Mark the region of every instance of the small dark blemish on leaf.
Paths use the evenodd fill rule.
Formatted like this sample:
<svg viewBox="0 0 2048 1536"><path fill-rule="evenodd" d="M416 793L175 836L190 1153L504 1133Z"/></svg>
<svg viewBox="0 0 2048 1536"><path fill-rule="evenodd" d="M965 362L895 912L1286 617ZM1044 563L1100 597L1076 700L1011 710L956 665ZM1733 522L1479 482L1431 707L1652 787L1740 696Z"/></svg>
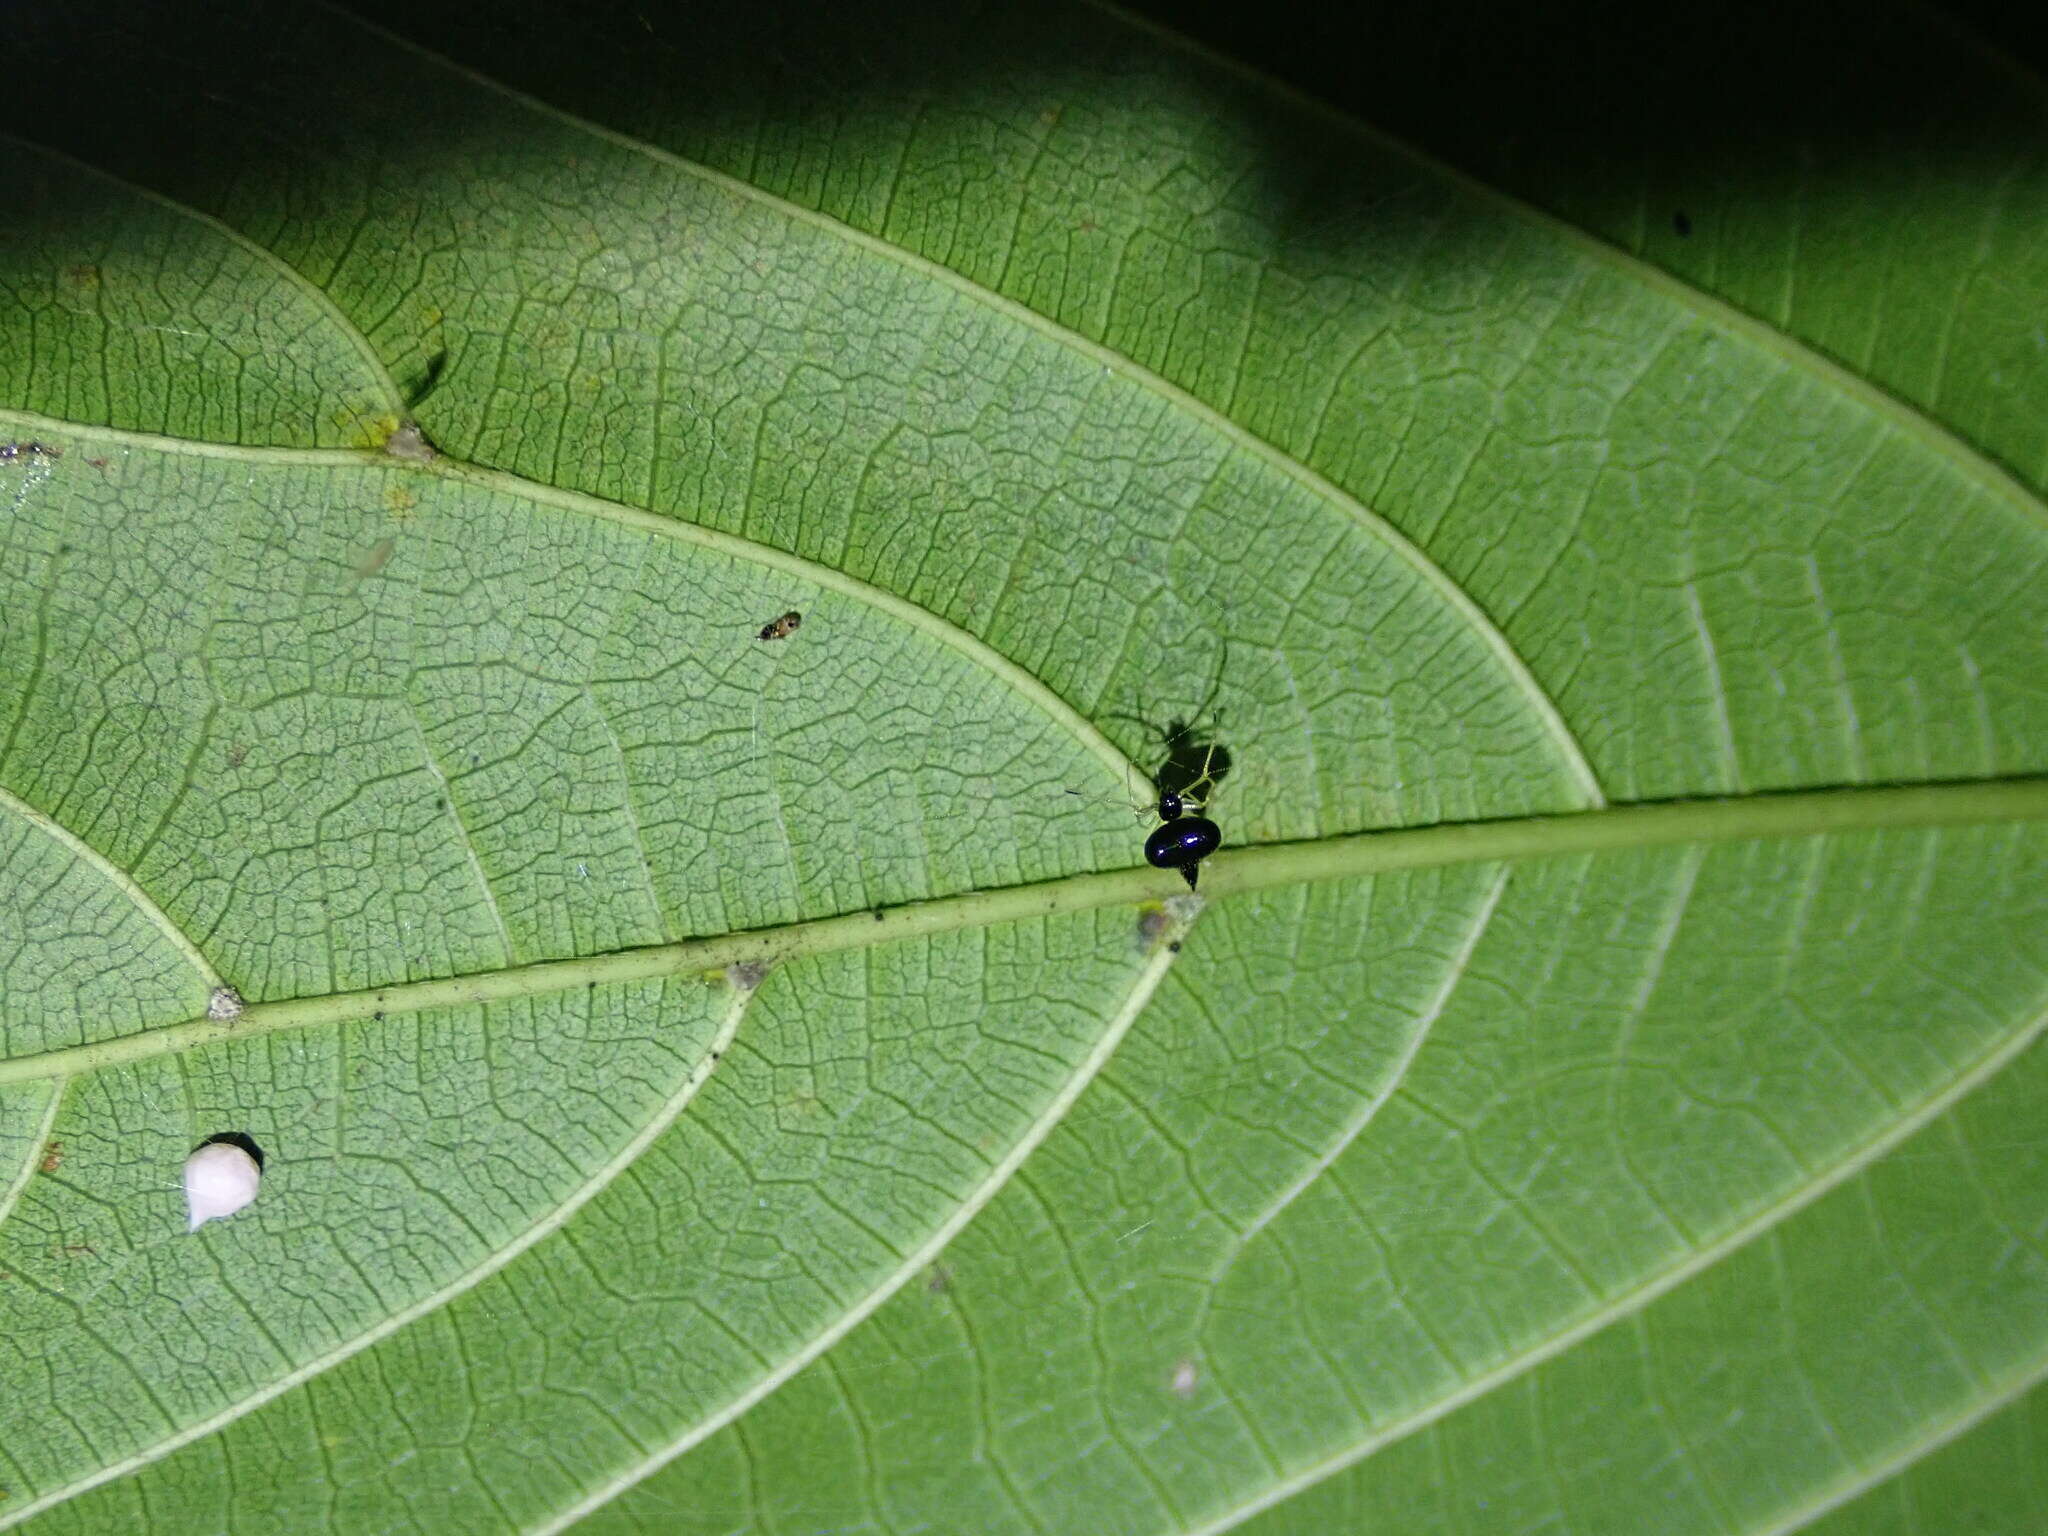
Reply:
<svg viewBox="0 0 2048 1536"><path fill-rule="evenodd" d="M932 1267L926 1283L926 1289L931 1295L942 1295L948 1293L952 1287L953 1275L949 1268L941 1263Z"/></svg>
<svg viewBox="0 0 2048 1536"><path fill-rule="evenodd" d="M373 1013L373 1021L381 1022L385 1019L386 1015L383 1010L379 1010Z"/></svg>
<svg viewBox="0 0 2048 1536"><path fill-rule="evenodd" d="M1180 941L1176 940L1169 943L1168 948L1171 953L1179 953L1182 949L1182 945Z"/></svg>
<svg viewBox="0 0 2048 1536"><path fill-rule="evenodd" d="M1674 231L1679 238L1689 238L1692 233L1692 224L1690 218L1684 210L1675 210L1672 217L1672 223Z"/></svg>
<svg viewBox="0 0 2048 1536"><path fill-rule="evenodd" d="M885 920L885 914L883 909L878 908L874 910L873 914L875 921L880 922Z"/></svg>

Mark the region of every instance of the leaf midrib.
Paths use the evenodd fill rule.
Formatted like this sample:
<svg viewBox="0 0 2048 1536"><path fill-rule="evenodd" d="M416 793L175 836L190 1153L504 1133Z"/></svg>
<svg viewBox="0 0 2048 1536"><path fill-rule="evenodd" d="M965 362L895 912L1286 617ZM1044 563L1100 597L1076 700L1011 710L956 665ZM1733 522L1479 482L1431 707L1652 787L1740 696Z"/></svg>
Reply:
<svg viewBox="0 0 2048 1536"><path fill-rule="evenodd" d="M1056 879L673 943L326 995L254 1004L232 1020L196 1019L86 1045L0 1060L0 1084L98 1070L253 1034L346 1023L393 1012L480 1005L583 988L718 971L732 964L766 964L954 931L1059 916L1114 905L1160 905L1182 914L1208 899L1267 889L1448 866L1774 838L2048 820L2048 775L1918 786L1832 789L1626 806L1596 811L1357 833L1223 851L1202 864L1203 896L1186 896L1178 873L1142 867Z"/></svg>

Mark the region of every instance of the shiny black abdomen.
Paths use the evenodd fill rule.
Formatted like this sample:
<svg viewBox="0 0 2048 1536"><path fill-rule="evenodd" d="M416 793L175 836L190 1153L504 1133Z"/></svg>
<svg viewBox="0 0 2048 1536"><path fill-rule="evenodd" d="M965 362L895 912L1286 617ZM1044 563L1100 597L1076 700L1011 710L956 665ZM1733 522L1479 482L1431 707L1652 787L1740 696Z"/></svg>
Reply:
<svg viewBox="0 0 2048 1536"><path fill-rule="evenodd" d="M1144 851L1148 863L1159 868L1178 868L1188 875L1192 887L1193 866L1216 850L1220 846L1221 832L1214 822L1199 816L1181 816L1156 827L1147 839Z"/></svg>

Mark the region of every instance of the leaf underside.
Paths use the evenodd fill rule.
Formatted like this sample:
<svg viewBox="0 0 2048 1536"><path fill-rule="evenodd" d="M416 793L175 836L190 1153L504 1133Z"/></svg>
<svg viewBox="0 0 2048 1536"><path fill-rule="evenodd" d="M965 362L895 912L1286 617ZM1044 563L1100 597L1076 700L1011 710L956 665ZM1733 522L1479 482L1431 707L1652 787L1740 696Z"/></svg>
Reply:
<svg viewBox="0 0 2048 1536"><path fill-rule="evenodd" d="M1944 22L1855 13L1871 59L1912 60L1985 117L1873 142L1709 143L1681 162L1636 144L1594 179L1555 126L1486 145L1393 90L1386 119L1452 169L1106 9L675 12L414 6L380 15L282 3L168 20L139 4L25 21L5 112L12 202L0 238L0 922L0 1522L40 1531L1283 1532L2036 1530L2048 1525L2048 1141L2048 888L2043 796L1987 818L1982 786L2048 775L2048 174L2040 91ZM1176 721L1227 743L1233 767L1208 804L1229 845L1291 844L1299 879L1205 874L1208 905L1092 896L1139 857L1145 784ZM1762 795L1948 784L1954 816L1727 842L1716 825ZM1543 816L1531 855L1338 870L1314 858L1348 833ZM258 1201L188 1236L178 1171L196 1141L230 1130L267 1152ZM1567 853L1540 828L1706 796L1697 842ZM767 969L691 960L749 930L776 935ZM198 1028L228 986L249 1012Z"/></svg>

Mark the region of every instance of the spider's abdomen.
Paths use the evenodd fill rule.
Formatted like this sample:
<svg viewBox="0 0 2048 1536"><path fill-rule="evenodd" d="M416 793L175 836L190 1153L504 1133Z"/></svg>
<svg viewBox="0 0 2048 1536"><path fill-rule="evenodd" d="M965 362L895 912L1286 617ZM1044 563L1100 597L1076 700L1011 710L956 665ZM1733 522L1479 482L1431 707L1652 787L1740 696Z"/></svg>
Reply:
<svg viewBox="0 0 2048 1536"><path fill-rule="evenodd" d="M1191 890L1196 885L1196 865L1220 846L1221 832L1214 822L1202 816L1181 816L1156 827L1147 839L1144 851L1147 862L1155 867L1180 869Z"/></svg>

